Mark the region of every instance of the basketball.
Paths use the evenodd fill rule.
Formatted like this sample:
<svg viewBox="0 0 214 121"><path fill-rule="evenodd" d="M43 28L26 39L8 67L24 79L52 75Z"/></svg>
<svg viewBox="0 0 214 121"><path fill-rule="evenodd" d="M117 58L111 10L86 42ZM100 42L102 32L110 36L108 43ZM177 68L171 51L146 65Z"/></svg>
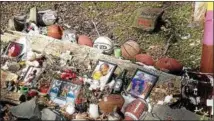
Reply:
<svg viewBox="0 0 214 121"><path fill-rule="evenodd" d="M178 72L182 71L183 67L183 65L175 59L171 58L169 58L165 57L167 58L162 58L158 59L158 60L155 64L156 68L160 69L161 70L166 72L170 72L175 73L173 72Z"/></svg>
<svg viewBox="0 0 214 121"><path fill-rule="evenodd" d="M104 51L104 53L108 54L112 54L113 52L113 48L114 46L112 40L110 38L103 36L102 36L98 38L94 41L94 43L93 47Z"/></svg>
<svg viewBox="0 0 214 121"><path fill-rule="evenodd" d="M115 94L111 94L107 96L102 99L99 103L99 107L101 111L101 112L106 113L114 112L113 111L115 107L116 107L120 109L121 109L125 101L123 97L121 95Z"/></svg>
<svg viewBox="0 0 214 121"><path fill-rule="evenodd" d="M136 55L140 52L140 48L139 44L132 40L130 40L126 42L121 46L122 56L126 59L134 59Z"/></svg>
<svg viewBox="0 0 214 121"><path fill-rule="evenodd" d="M136 61L139 62L140 62L146 65L153 66L154 64L154 58L153 60L152 56L145 54L139 54L135 56Z"/></svg>
<svg viewBox="0 0 214 121"><path fill-rule="evenodd" d="M92 47L93 46L93 42L92 41L88 36L84 35L80 35L78 38L78 44L83 45L89 46Z"/></svg>
<svg viewBox="0 0 214 121"><path fill-rule="evenodd" d="M57 39L61 39L63 32L63 30L61 26L55 25L50 25L52 26L48 26L47 32L47 36L53 37L53 38Z"/></svg>

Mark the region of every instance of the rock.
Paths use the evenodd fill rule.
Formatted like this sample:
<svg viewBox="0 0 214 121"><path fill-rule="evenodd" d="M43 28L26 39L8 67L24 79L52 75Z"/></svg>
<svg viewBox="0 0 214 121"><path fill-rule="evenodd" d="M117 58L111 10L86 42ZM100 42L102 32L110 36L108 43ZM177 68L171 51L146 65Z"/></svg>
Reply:
<svg viewBox="0 0 214 121"><path fill-rule="evenodd" d="M10 110L10 111L12 114L14 116L18 118L26 119L30 119L35 118L40 119L41 117L38 105L36 103L36 99L35 97L29 101L22 103L20 105L12 107Z"/></svg>
<svg viewBox="0 0 214 121"><path fill-rule="evenodd" d="M41 117L42 120L53 120L54 121L56 118L56 114L54 112L47 108L46 108L42 110L41 113L42 116Z"/></svg>
<svg viewBox="0 0 214 121"><path fill-rule="evenodd" d="M200 120L199 116L198 115L183 108L179 109L171 109L169 106L165 105L155 105L153 108L153 109L152 113L147 113L147 115L146 115L142 118L140 119L143 120L171 120L169 119L174 120ZM155 116L153 115L154 113L155 115Z"/></svg>

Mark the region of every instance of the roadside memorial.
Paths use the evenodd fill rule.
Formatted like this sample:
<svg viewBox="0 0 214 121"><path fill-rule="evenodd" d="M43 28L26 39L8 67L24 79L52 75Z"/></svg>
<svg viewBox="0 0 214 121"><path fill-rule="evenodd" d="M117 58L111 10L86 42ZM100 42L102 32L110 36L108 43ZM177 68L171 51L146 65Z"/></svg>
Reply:
<svg viewBox="0 0 214 121"><path fill-rule="evenodd" d="M20 31L16 28L8 31L1 35L2 43L5 43L1 60L1 86L0 109L4 108L8 110L2 110L7 114L1 115L0 119L11 119L59 120L63 121L70 120L78 120L82 119L89 120L141 120L145 119L172 120L191 119L189 118L199 119L199 115L205 115L200 112L206 112L211 117L213 110L213 106L211 103L213 95L213 82L211 74L197 73L184 67L182 63L173 58L167 57L160 58L156 60L148 54L143 54L142 49L137 41L130 39L124 43L117 47L113 40L106 36L99 36L93 41L90 35L86 34L77 34L75 30L65 29L57 22L57 16L56 12L51 10L43 11L38 11L35 7L30 10L30 17L26 19L25 23L27 27ZM153 31L159 19L163 13L163 9L147 9L147 11L152 11L150 16L144 11L142 16L138 18L141 25L140 27L147 31ZM8 106L1 105L3 101L8 101ZM183 111L189 114L188 116L177 112ZM159 117L154 117L154 113Z"/></svg>

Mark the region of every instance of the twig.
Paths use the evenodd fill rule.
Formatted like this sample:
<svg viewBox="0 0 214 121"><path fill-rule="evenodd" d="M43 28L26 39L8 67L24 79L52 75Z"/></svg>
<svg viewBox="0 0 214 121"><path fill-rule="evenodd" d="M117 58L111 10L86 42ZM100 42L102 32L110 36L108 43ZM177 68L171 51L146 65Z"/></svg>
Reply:
<svg viewBox="0 0 214 121"><path fill-rule="evenodd" d="M97 27L94 21L92 19L92 22L98 35L99 37L100 35L98 31Z"/></svg>
<svg viewBox="0 0 214 121"><path fill-rule="evenodd" d="M165 51L164 51L163 55L167 55L166 54L168 50L170 45L170 41L171 41L174 35L171 35L169 39L168 38L167 43L165 47Z"/></svg>

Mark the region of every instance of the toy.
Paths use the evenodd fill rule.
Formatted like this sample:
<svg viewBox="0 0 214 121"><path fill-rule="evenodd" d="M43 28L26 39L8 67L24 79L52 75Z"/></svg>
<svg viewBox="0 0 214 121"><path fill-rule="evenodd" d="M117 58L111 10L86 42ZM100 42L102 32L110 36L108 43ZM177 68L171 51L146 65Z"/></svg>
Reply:
<svg viewBox="0 0 214 121"><path fill-rule="evenodd" d="M121 46L122 56L126 59L134 59L136 55L140 52L140 46L135 41L131 40L130 40L126 42Z"/></svg>
<svg viewBox="0 0 214 121"><path fill-rule="evenodd" d="M124 99L121 95L115 94L111 94L107 96L102 99L99 103L99 105L101 112L106 113L114 112L113 111L115 107L116 107L120 109L121 109L125 101Z"/></svg>
<svg viewBox="0 0 214 121"><path fill-rule="evenodd" d="M78 44L83 45L85 45L91 47L93 46L93 42L92 41L88 36L84 35L80 35L78 38Z"/></svg>
<svg viewBox="0 0 214 121"><path fill-rule="evenodd" d="M150 66L154 65L154 60L150 55L144 54L139 54L135 56L136 61L137 61Z"/></svg>
<svg viewBox="0 0 214 121"><path fill-rule="evenodd" d="M159 69L163 71L170 72L174 73L182 71L183 67L183 65L175 59L166 57L167 58L162 58L158 59L158 60L155 64L155 66Z"/></svg>
<svg viewBox="0 0 214 121"><path fill-rule="evenodd" d="M63 32L63 30L61 26L57 25L50 25L52 26L48 26L47 31L47 35L56 39L61 39Z"/></svg>
<svg viewBox="0 0 214 121"><path fill-rule="evenodd" d="M144 113L148 111L148 107L145 101L139 98L133 101L126 107L125 112L125 120L140 120Z"/></svg>
<svg viewBox="0 0 214 121"><path fill-rule="evenodd" d="M113 50L113 45L114 47L112 40L110 38L103 36L99 37L94 41L94 43L93 47L101 50L105 53L108 54L112 54Z"/></svg>

